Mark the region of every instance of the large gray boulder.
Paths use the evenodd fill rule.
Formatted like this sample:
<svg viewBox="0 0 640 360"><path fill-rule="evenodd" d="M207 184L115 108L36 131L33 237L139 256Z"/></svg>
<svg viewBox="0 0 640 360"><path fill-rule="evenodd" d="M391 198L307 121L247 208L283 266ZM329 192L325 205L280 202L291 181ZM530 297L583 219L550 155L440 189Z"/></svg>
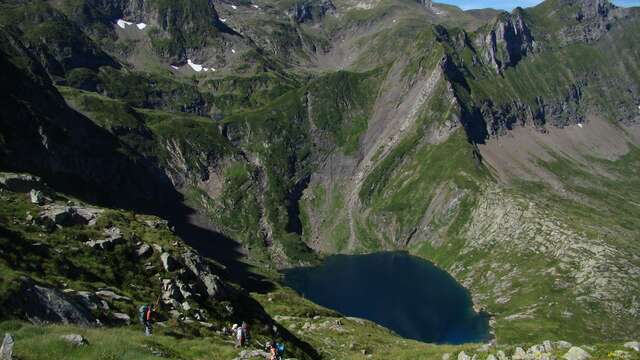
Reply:
<svg viewBox="0 0 640 360"><path fill-rule="evenodd" d="M8 333L6 333L3 339L2 345L0 345L0 360L12 360L14 341L13 337Z"/></svg>
<svg viewBox="0 0 640 360"><path fill-rule="evenodd" d="M122 234L120 229L116 227L112 227L105 230L104 233L106 238L99 240L93 240L83 243L87 246L98 249L106 250L110 250L114 248L117 244L125 242L125 240Z"/></svg>
<svg viewBox="0 0 640 360"><path fill-rule="evenodd" d="M147 244L141 244L136 251L136 255L139 257L143 258L148 256L152 254L152 250L150 246Z"/></svg>
<svg viewBox="0 0 640 360"><path fill-rule="evenodd" d="M457 360L471 360L471 357L468 355L463 351L459 353L457 357Z"/></svg>
<svg viewBox="0 0 640 360"><path fill-rule="evenodd" d="M523 348L519 347L518 346L515 350L513 356L512 354L512 359L515 360L525 360L527 356L526 353Z"/></svg>
<svg viewBox="0 0 640 360"><path fill-rule="evenodd" d="M264 351L260 350L245 350L240 352L239 357L238 357L233 360L244 360L259 359L263 360L264 359L268 359L270 356L270 354Z"/></svg>
<svg viewBox="0 0 640 360"><path fill-rule="evenodd" d="M90 326L95 324L96 320L89 309L81 302L76 300L70 295L65 294L59 290L38 285L28 278L22 278L20 288L17 294L11 297L8 302L10 307L21 316L36 324L56 323L71 324L76 324L86 326Z"/></svg>
<svg viewBox="0 0 640 360"><path fill-rule="evenodd" d="M224 283L220 278L220 277L212 273L211 268L206 262L206 260L199 255L191 251L188 251L182 254L182 259L185 265L201 283L205 288L208 295L214 299L223 299L226 295L227 289Z"/></svg>
<svg viewBox="0 0 640 360"><path fill-rule="evenodd" d="M175 260L173 258L169 253L165 252L161 254L160 258L164 269L169 272L175 270L176 264Z"/></svg>
<svg viewBox="0 0 640 360"><path fill-rule="evenodd" d="M29 194L31 203L34 204L40 205L44 205L46 201L46 199L42 191L38 190L32 189Z"/></svg>
<svg viewBox="0 0 640 360"><path fill-rule="evenodd" d="M563 357L564 359L569 360L586 360L591 358L591 355L584 350L579 347L574 346L569 349L569 350Z"/></svg>
<svg viewBox="0 0 640 360"><path fill-rule="evenodd" d="M61 338L62 339L68 343L74 346L80 346L87 345L88 341L81 335L77 334L68 334L66 335L62 335Z"/></svg>
<svg viewBox="0 0 640 360"><path fill-rule="evenodd" d="M131 320L129 315L124 313L121 313L115 312L110 315L112 315L112 319L116 324L121 325L129 325L131 324Z"/></svg>
<svg viewBox="0 0 640 360"><path fill-rule="evenodd" d="M638 352L640 352L640 342L634 341L630 342L628 342L624 344L624 347L627 348L632 349Z"/></svg>
<svg viewBox="0 0 640 360"><path fill-rule="evenodd" d="M107 289L99 289L101 290L95 292L95 295L100 298L109 301L115 301L132 302L132 299L128 297L116 294L116 293L111 290Z"/></svg>

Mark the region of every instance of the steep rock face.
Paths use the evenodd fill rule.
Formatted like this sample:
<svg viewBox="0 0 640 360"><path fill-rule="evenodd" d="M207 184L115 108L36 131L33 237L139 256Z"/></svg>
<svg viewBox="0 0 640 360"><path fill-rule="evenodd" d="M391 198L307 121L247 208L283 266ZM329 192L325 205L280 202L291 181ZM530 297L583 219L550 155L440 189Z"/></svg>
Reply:
<svg viewBox="0 0 640 360"><path fill-rule="evenodd" d="M571 10L565 19L570 23L576 22L561 30L560 35L563 42L568 43L578 41L591 42L600 39L609 29L613 21L618 18L624 16L626 11L615 6L608 0L562 0L560 4Z"/></svg>
<svg viewBox="0 0 640 360"><path fill-rule="evenodd" d="M116 149L124 145L111 134L68 107L64 100L51 84L43 68L16 39L5 33L0 33L2 47L0 53L1 70L7 82L0 89L0 93L7 100L0 112L0 128L4 141L0 162L5 168L30 171L47 177L49 181L62 188L98 200L120 201L136 206L153 198L152 193L156 191L160 194L167 191L161 198L168 199L175 193L165 187L171 183L139 156L137 164ZM19 55L28 62L21 69L8 60ZM12 88L10 84L22 84L19 88Z"/></svg>
<svg viewBox="0 0 640 360"><path fill-rule="evenodd" d="M326 15L335 12L336 9L331 0L323 0L318 2L305 0L297 3L286 12L288 16L297 23L310 22L317 21Z"/></svg>
<svg viewBox="0 0 640 360"><path fill-rule="evenodd" d="M531 33L520 12L517 10L512 14L501 14L486 35L476 40L476 45L483 50L484 59L498 72L502 72L507 67L514 66L525 56L535 50L535 42Z"/></svg>

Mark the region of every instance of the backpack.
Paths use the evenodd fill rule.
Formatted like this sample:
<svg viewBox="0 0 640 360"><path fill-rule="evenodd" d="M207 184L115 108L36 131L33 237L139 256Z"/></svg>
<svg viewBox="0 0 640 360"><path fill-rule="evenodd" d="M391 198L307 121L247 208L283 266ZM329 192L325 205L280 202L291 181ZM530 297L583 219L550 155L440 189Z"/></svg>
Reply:
<svg viewBox="0 0 640 360"><path fill-rule="evenodd" d="M146 318L146 314L149 307L146 303L145 305L141 305L138 310L139 310L139 318L141 323L144 323Z"/></svg>
<svg viewBox="0 0 640 360"><path fill-rule="evenodd" d="M282 343L276 343L276 349L279 356L282 356L284 353L285 349L285 345Z"/></svg>

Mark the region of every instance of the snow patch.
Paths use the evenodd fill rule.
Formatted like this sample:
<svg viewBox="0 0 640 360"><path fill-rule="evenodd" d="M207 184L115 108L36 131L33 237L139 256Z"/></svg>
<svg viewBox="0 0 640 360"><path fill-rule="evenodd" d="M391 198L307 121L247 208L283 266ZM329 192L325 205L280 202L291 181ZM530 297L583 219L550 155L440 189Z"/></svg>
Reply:
<svg viewBox="0 0 640 360"><path fill-rule="evenodd" d="M189 59L188 58L187 63L194 71L199 72L203 70L203 66L201 64L197 64L193 63L191 59Z"/></svg>
<svg viewBox="0 0 640 360"><path fill-rule="evenodd" d="M139 30L142 30L146 28L147 26L147 24L143 23L140 23L136 24L136 25Z"/></svg>
<svg viewBox="0 0 640 360"><path fill-rule="evenodd" d="M581 128L583 128L583 124L579 123L580 124L576 124Z"/></svg>
<svg viewBox="0 0 640 360"><path fill-rule="evenodd" d="M122 19L118 19L116 23L120 28L124 29L129 25L133 25L133 23L131 22L126 21Z"/></svg>
<svg viewBox="0 0 640 360"><path fill-rule="evenodd" d="M237 10L237 6L233 5L230 6L235 10Z"/></svg>
<svg viewBox="0 0 640 360"><path fill-rule="evenodd" d="M220 21L224 23L226 23L227 19L225 18L220 18Z"/></svg>
<svg viewBox="0 0 640 360"><path fill-rule="evenodd" d="M252 7L256 9L259 9L259 6L255 4L253 4Z"/></svg>
<svg viewBox="0 0 640 360"><path fill-rule="evenodd" d="M230 50L233 51L231 52L235 54L236 53L235 49Z"/></svg>
<svg viewBox="0 0 640 360"><path fill-rule="evenodd" d="M175 70L179 70L179 67L178 67L174 65L170 65L171 68Z"/></svg>

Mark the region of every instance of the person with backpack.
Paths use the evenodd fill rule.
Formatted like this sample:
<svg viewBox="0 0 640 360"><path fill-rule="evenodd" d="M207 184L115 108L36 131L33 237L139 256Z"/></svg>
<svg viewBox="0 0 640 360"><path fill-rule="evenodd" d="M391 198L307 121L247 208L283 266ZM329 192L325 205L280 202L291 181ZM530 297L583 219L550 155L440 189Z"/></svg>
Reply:
<svg viewBox="0 0 640 360"><path fill-rule="evenodd" d="M243 335L243 342L244 344L248 344L250 341L250 337L249 328L248 324L244 321L242 321L241 327Z"/></svg>
<svg viewBox="0 0 640 360"><path fill-rule="evenodd" d="M155 311L156 311L155 307L148 304L143 304L145 305L140 306L139 311L140 320L143 326L144 326L145 336L152 336L152 323Z"/></svg>
<svg viewBox="0 0 640 360"><path fill-rule="evenodd" d="M235 323L232 328L232 333L234 337L236 342L235 347L238 348L244 346L244 334L241 326L236 325Z"/></svg>
<svg viewBox="0 0 640 360"><path fill-rule="evenodd" d="M267 351L269 352L270 356L269 360L282 360L284 355L285 347L286 346L282 343L278 343L274 341L270 341L267 345Z"/></svg>

